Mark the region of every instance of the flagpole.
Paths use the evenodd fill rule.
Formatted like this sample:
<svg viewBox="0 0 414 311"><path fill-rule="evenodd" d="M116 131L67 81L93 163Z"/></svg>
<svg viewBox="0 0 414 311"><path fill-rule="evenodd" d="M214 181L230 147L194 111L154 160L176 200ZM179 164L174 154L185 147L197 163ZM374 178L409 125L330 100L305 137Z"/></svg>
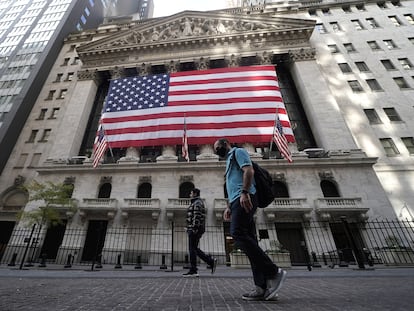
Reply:
<svg viewBox="0 0 414 311"><path fill-rule="evenodd" d="M109 149L111 156L113 160L114 162L115 160L112 149L108 140L107 141L108 149ZM100 122L100 124L104 133L105 138L107 137L105 129L103 125L104 124Z"/></svg>
<svg viewBox="0 0 414 311"><path fill-rule="evenodd" d="M276 107L275 121L274 124L272 136L269 149L269 159L270 157L271 152L273 143L274 130L275 132L278 116L278 109L280 108Z"/></svg>

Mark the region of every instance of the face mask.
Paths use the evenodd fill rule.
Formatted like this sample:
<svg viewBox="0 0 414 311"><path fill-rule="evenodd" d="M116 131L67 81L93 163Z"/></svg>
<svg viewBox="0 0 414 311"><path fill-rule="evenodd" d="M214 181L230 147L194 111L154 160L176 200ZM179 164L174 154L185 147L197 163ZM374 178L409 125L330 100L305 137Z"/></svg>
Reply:
<svg viewBox="0 0 414 311"><path fill-rule="evenodd" d="M216 148L216 153L219 157L223 158L225 157L227 153L227 149L226 148L222 146L223 147L220 147Z"/></svg>

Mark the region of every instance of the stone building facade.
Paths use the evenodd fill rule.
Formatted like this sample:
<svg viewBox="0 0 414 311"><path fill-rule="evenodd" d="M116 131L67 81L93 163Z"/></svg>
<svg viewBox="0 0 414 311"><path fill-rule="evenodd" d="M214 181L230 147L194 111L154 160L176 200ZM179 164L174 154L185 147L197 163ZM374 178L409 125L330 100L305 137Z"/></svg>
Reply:
<svg viewBox="0 0 414 311"><path fill-rule="evenodd" d="M275 201L270 207L258 211L256 219L258 230L268 237L259 242L267 250L274 240L282 240L291 253L297 252L297 264L303 263L301 251L294 250L294 245L307 244L308 248L313 247L306 237L310 221L317 221L326 224L324 234L329 242L325 248L334 248L345 234L329 227L344 216L350 221L363 221L380 217L396 218L399 204L391 204L397 199L389 193L396 180L403 177L400 185L410 189L412 158L404 153L404 163L384 155L371 136L376 136L363 114L368 95L348 90L346 80L338 71L337 58L331 55L324 38L314 27L321 24L313 15L314 10L340 10L341 4L320 2L316 4L295 1L264 6L205 12L186 11L167 17L138 21L127 20L101 26L95 30L73 34L67 38L58 58L43 87L18 142L0 179L0 222L4 224L2 233L9 246L19 243L13 234L20 226L14 218L21 208L29 210L40 205L36 202L27 202L27 194L18 186L33 180L71 183L73 187L72 197L77 203L77 212L73 214L62 206L60 210L66 220L57 253L68 250L80 255L85 252L88 227L105 226L104 240L100 250L103 256L115 253L126 256L133 237L115 234L115 228L150 227L154 236L146 250L158 255L172 244L156 231L184 226L189 190L194 186L200 189L207 208L207 225L216 228L206 232L206 239L214 242L207 245L206 251L219 257L221 264L225 262L231 249L228 227L221 217L227 202L224 189L224 163L214 155L212 145L190 146L191 161L187 163L181 157L181 146L147 147L108 151L102 164L96 169L92 168L91 152L94 138L110 79L136 75L237 66L272 64L277 72L282 94L298 142L291 145L293 164L284 161L278 152L262 145L244 144L253 159L271 172L275 185ZM187 245L182 231L174 237L174 250L179 261L183 260ZM68 245L68 229L84 229L85 235L76 245ZM327 251L321 246L313 246L316 253ZM45 239L49 231L44 228L39 239ZM148 263L160 262L148 256ZM293 231L294 241L286 239ZM334 45L334 39L329 38L328 45ZM362 58L368 62L369 52ZM57 76L67 77L58 81ZM407 193L407 200L413 197Z"/></svg>

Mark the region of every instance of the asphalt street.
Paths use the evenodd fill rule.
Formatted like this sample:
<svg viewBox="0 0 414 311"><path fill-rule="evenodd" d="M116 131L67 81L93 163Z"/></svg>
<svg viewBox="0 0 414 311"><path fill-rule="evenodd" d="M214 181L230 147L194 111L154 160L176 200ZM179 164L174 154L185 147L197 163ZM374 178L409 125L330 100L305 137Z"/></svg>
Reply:
<svg viewBox="0 0 414 311"><path fill-rule="evenodd" d="M130 268L114 269L110 267L92 271L89 267L75 267L67 269L49 267L45 268L33 268L20 270L16 267L0 266L0 311L17 310L21 311L38 310L97 310L101 311L112 310L221 310L313 310L317 311L332 310L414 310L414 268L395 268L377 267L373 269L360 270L353 268L314 268L311 272L304 268L289 268L286 281L280 292L278 301L264 302L249 302L241 300L241 294L250 291L253 286L250 270L219 266L214 276L204 267L200 267L198 278L183 278L181 273L186 272L181 267L165 270L161 270L156 267L144 267L141 271Z"/></svg>

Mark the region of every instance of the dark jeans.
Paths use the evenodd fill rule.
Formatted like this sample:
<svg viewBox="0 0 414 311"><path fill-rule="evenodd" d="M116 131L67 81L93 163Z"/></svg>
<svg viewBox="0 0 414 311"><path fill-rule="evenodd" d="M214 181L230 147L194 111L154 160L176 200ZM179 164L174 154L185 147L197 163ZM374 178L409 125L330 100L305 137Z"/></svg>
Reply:
<svg viewBox="0 0 414 311"><path fill-rule="evenodd" d="M205 262L210 265L214 264L213 263L213 259L212 257L205 254L199 247L199 242L202 236L203 232L201 233L195 233L189 232L188 234L189 248L190 266L191 264L190 272L197 272L197 256Z"/></svg>
<svg viewBox="0 0 414 311"><path fill-rule="evenodd" d="M260 287L266 290L266 280L273 278L276 276L278 270L278 266L274 264L267 254L262 250L258 244L255 224L253 216L257 208L253 208L248 214L240 204L239 198L231 203L231 216L230 233L235 241L236 247L240 248L245 253L249 259L253 275L255 285ZM255 201L256 199L253 195L251 200Z"/></svg>

